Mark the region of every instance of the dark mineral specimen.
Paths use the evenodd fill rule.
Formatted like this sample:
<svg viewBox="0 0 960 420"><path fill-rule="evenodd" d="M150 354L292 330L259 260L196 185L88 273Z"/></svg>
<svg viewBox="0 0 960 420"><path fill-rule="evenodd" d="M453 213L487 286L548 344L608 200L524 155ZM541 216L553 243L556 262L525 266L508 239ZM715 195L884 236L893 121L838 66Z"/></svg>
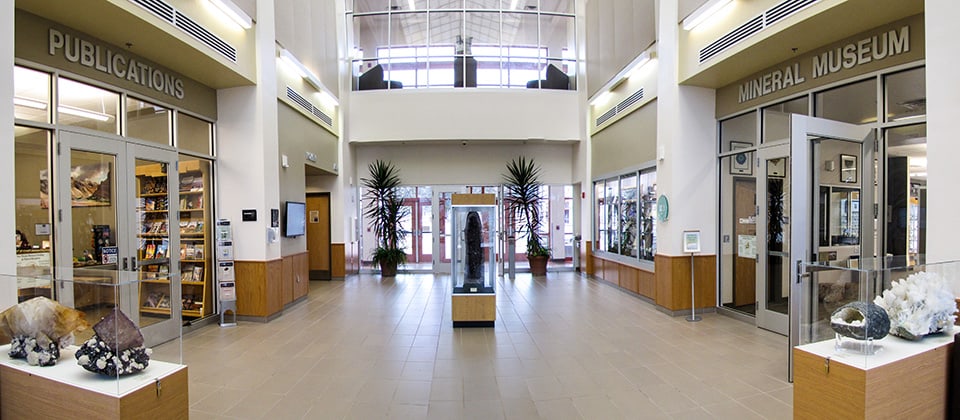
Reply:
<svg viewBox="0 0 960 420"><path fill-rule="evenodd" d="M466 270L465 283L482 283L483 273L483 253L481 248L482 238L482 226L479 212L472 211L467 214L465 233L466 243Z"/></svg>
<svg viewBox="0 0 960 420"><path fill-rule="evenodd" d="M115 307L112 312L105 317L93 327L97 336L109 346L111 350L116 351L144 345L143 344L144 340L140 331L134 323L124 314Z"/></svg>
<svg viewBox="0 0 960 420"><path fill-rule="evenodd" d="M141 371L148 366L151 350L143 347L144 339L138 327L121 311L115 309L93 327L95 335L84 343L75 353L79 365L89 371L111 376L125 375Z"/></svg>
<svg viewBox="0 0 960 420"><path fill-rule="evenodd" d="M831 326L834 331L843 336L863 340L870 338L879 340L887 335L890 330L890 320L886 310L871 302L857 301L845 305L835 310L831 316Z"/></svg>

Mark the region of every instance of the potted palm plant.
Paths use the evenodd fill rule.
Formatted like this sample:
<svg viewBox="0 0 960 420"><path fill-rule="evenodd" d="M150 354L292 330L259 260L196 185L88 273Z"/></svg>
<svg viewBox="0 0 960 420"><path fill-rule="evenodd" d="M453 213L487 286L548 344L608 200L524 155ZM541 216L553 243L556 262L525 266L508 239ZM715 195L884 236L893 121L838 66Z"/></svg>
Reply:
<svg viewBox="0 0 960 420"><path fill-rule="evenodd" d="M550 253L550 249L543 244L540 232L541 224L540 202L543 198L541 191L542 183L539 179L541 170L534 160L521 156L507 163L506 167L507 171L503 176L505 190L504 195L504 201L507 212L516 224L518 230L517 234L526 238L527 244L527 256L532 274L536 276L546 275L546 268Z"/></svg>
<svg viewBox="0 0 960 420"><path fill-rule="evenodd" d="M368 220L378 245L373 254L373 263L379 264L382 276L391 277L396 275L398 266L406 262L406 255L403 249L403 242L405 235L401 222L409 213L409 207L403 206L403 199L399 193L400 182L399 171L392 163L378 159L368 165L369 178L361 178L362 184L365 188L364 197L366 201L364 215Z"/></svg>

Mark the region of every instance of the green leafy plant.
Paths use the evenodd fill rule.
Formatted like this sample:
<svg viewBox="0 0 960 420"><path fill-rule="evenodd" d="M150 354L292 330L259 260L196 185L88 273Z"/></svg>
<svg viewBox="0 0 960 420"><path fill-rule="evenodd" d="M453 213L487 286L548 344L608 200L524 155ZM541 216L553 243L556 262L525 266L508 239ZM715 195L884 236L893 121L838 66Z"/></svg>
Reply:
<svg viewBox="0 0 960 420"><path fill-rule="evenodd" d="M365 202L364 217L368 220L377 242L377 247L374 251L373 259L374 263L385 264L395 266L405 263L406 255L403 249L403 241L407 232L403 228L401 222L405 217L409 216L410 208L403 205L403 199L399 193L401 182L398 169L390 162L377 159L368 166L369 178L361 178L361 183L365 189L364 196Z"/></svg>
<svg viewBox="0 0 960 420"><path fill-rule="evenodd" d="M550 249L543 245L540 232L542 220L540 203L543 199L541 189L543 185L539 178L541 173L541 168L535 163L534 159L520 156L507 163L506 167L507 171L503 176L505 190L504 199L507 212L514 221L518 229L517 234L525 237L527 242L527 257L550 256Z"/></svg>

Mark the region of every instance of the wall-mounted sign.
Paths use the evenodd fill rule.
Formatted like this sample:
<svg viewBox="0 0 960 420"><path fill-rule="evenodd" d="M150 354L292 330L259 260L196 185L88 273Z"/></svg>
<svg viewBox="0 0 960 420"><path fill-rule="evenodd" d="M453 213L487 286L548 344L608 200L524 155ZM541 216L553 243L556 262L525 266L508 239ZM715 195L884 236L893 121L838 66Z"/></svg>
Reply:
<svg viewBox="0 0 960 420"><path fill-rule="evenodd" d="M684 253L696 253L700 252L701 248L700 244L701 238L701 232L698 230L692 230L688 231L684 231L682 234L682 244Z"/></svg>
<svg viewBox="0 0 960 420"><path fill-rule="evenodd" d="M660 222L664 222L668 220L669 214L669 203L666 195L660 195L657 201L657 217Z"/></svg>
<svg viewBox="0 0 960 420"><path fill-rule="evenodd" d="M78 63L84 66L140 85L179 99L184 99L184 83L181 78L161 69L156 68L133 57L71 34L62 32L51 27L48 31L48 53L52 56L62 55L68 62Z"/></svg>

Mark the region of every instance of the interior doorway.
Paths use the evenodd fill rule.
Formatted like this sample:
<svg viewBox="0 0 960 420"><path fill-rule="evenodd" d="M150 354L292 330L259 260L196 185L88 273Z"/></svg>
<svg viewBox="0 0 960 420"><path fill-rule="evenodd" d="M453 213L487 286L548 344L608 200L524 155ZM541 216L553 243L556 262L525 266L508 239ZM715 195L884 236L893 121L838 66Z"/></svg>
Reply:
<svg viewBox="0 0 960 420"><path fill-rule="evenodd" d="M331 252L330 193L312 193L306 195L307 227L306 234L309 263L309 279L314 280L331 280Z"/></svg>

